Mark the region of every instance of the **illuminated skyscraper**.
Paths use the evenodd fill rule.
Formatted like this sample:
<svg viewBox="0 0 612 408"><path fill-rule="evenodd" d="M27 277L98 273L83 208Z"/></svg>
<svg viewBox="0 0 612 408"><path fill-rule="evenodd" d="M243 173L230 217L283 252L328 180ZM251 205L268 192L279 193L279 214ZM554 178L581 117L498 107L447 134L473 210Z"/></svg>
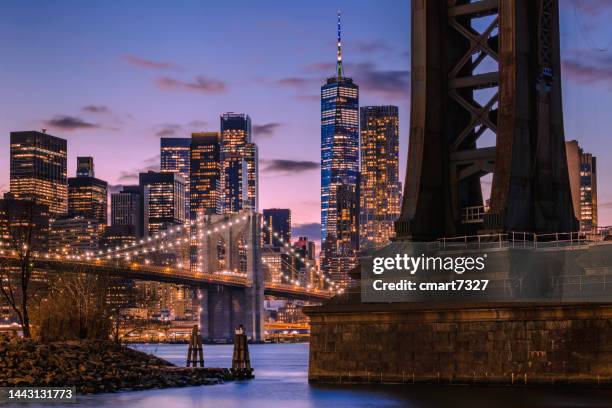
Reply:
<svg viewBox="0 0 612 408"><path fill-rule="evenodd" d="M220 119L221 141L221 172L223 192L224 213L234 213L246 209L257 210L258 206L258 155L257 146L251 142L251 118L245 114L229 113L222 114Z"/></svg>
<svg viewBox="0 0 612 408"><path fill-rule="evenodd" d="M354 243L341 242L348 236L355 237L349 231L339 231L339 209L344 206L338 204L339 196L342 195L342 201L346 203L348 194L356 195L348 200L358 207L359 141L359 89L352 79L344 76L342 64L342 48L340 14L338 14L337 39L337 55L336 76L327 79L326 84L321 87L321 211L322 267L325 272L337 277L342 281L346 281L346 273L355 265L358 246L358 233ZM349 225L343 220L343 227L352 231L356 229L357 225Z"/></svg>
<svg viewBox="0 0 612 408"><path fill-rule="evenodd" d="M139 183L143 199L143 228L145 236L150 236L173 225L182 224L185 222L184 208L185 204L184 186L185 182L181 176L176 173L149 172L139 174Z"/></svg>
<svg viewBox="0 0 612 408"><path fill-rule="evenodd" d="M182 176L185 182L185 216L189 219L190 209L190 152L191 138L160 138L160 172L172 172L177 173Z"/></svg>
<svg viewBox="0 0 612 408"><path fill-rule="evenodd" d="M566 141L566 153L567 157L570 186L575 216L579 222L580 231L587 232L596 232L598 224L597 191L597 174L596 157L589 153L585 153L576 140Z"/></svg>
<svg viewBox="0 0 612 408"><path fill-rule="evenodd" d="M360 109L361 159L360 186L360 247L365 248L379 248L385 245L394 234L394 222L399 218L401 186L399 179L399 129L398 108L394 106L367 106Z"/></svg>
<svg viewBox="0 0 612 408"><path fill-rule="evenodd" d="M50 217L66 213L68 208L67 189L67 140L36 131L10 132L10 191L15 198L29 198L40 204L48 205Z"/></svg>
<svg viewBox="0 0 612 408"><path fill-rule="evenodd" d="M73 217L77 216L96 221L100 230L100 235L104 232L104 228L107 223L107 193L108 187L107 182L94 177L93 157L77 157L77 177L68 178L68 214Z"/></svg>
<svg viewBox="0 0 612 408"><path fill-rule="evenodd" d="M221 187L221 156L220 137L218 132L201 132L192 134L190 149L190 192L191 196L190 205L191 219L197 218L198 214L218 214L222 213Z"/></svg>

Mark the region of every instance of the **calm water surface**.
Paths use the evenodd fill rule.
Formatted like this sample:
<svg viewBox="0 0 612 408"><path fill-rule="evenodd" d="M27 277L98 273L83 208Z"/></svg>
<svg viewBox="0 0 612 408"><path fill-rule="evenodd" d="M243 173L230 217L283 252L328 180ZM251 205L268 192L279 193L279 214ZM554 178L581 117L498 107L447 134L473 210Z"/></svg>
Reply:
<svg viewBox="0 0 612 408"><path fill-rule="evenodd" d="M391 385L385 386L321 386L309 385L307 381L308 344L266 344L250 346L251 360L257 377L251 381L226 383L221 385L105 394L79 397L77 404L68 404L67 408L85 407L108 408L136 407L142 408L293 408L328 407L332 408L399 407L407 408L470 407L518 408L555 407L571 408L588 407L612 408L612 390L591 389L573 390L558 388L541 389L493 387ZM136 345L136 349L155 354L178 365L184 365L188 345ZM224 367L231 365L232 346L218 345L204 345L205 362L207 366ZM31 403L20 407L34 407Z"/></svg>

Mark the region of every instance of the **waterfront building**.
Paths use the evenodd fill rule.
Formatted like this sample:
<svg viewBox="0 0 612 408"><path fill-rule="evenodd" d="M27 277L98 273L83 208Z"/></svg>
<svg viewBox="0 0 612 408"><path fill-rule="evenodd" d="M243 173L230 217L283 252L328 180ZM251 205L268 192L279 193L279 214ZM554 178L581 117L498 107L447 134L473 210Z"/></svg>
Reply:
<svg viewBox="0 0 612 408"><path fill-rule="evenodd" d="M263 244L272 247L279 247L284 245L284 243L291 244L291 209L286 209L272 208L272 209L263 209L263 221L267 223L268 227L262 229Z"/></svg>
<svg viewBox="0 0 612 408"><path fill-rule="evenodd" d="M394 235L394 223L400 215L401 184L399 180L399 123L398 108L394 106L368 106L360 108L360 139L361 160L360 183L360 219L359 228L361 249L369 248L376 249L383 247Z"/></svg>
<svg viewBox="0 0 612 408"><path fill-rule="evenodd" d="M596 232L598 225L597 190L597 174L596 157L589 153L584 152L576 140L566 141L566 152L572 200L575 215L579 223L580 231L585 232Z"/></svg>
<svg viewBox="0 0 612 408"><path fill-rule="evenodd" d="M68 208L67 177L67 141L44 132L30 131L10 132L10 192L17 198L29 198L40 204L47 205L51 217L66 213Z"/></svg>
<svg viewBox="0 0 612 408"><path fill-rule="evenodd" d="M55 252L72 254L76 252L82 254L99 249L99 236L98 223L96 220L90 219L80 216L69 216L65 215L57 218L52 221L50 226L49 247L50 251Z"/></svg>
<svg viewBox="0 0 612 408"><path fill-rule="evenodd" d="M68 178L68 215L74 217L78 216L97 221L101 236L107 223L107 199L108 183L95 177L92 157L77 157L77 177Z"/></svg>
<svg viewBox="0 0 612 408"><path fill-rule="evenodd" d="M245 209L257 211L258 207L258 153L257 146L251 142L251 120L248 115L229 112L221 115L220 119L221 141L221 170L224 213L235 213Z"/></svg>
<svg viewBox="0 0 612 408"><path fill-rule="evenodd" d="M344 250L347 245L342 241L347 234L340 230L341 216L339 211L343 206L339 201L341 197L344 201L351 190L353 194L358 194L359 162L359 89L352 79L344 75L342 61L342 48L340 16L338 13L338 25L336 74L327 80L321 88L321 223L322 257L328 261L322 265L325 273L335 276L339 281L346 281L348 270L356 261L358 246L358 235L349 234L355 241L350 243L351 252L347 254ZM341 227L358 232L356 224ZM358 195L348 200L354 203L358 202ZM335 258L342 259L340 263L332 260ZM357 223L358 217L352 218Z"/></svg>
<svg viewBox="0 0 612 408"><path fill-rule="evenodd" d="M177 173L182 176L185 182L185 215L186 219L190 219L190 176L191 138L160 138L160 172L172 172Z"/></svg>
<svg viewBox="0 0 612 408"><path fill-rule="evenodd" d="M145 236L150 236L172 225L181 224L185 223L185 215L184 211L185 205L184 180L179 174L174 173L148 172L139 174L139 182L143 203L143 230Z"/></svg>
<svg viewBox="0 0 612 408"><path fill-rule="evenodd" d="M221 147L220 136L218 132L201 132L192 134L190 148L190 207L191 219L195 219L198 215L211 214L221 214L223 206L222 204L221 171Z"/></svg>

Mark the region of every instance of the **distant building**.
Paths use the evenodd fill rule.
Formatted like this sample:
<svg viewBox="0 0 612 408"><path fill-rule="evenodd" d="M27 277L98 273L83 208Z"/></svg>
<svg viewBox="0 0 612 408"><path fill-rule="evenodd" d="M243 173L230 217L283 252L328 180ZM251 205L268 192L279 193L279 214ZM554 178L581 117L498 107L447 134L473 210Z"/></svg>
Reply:
<svg viewBox="0 0 612 408"><path fill-rule="evenodd" d="M183 178L176 173L147 172L149 173L139 173L139 185L142 193L143 205L143 228L145 236L150 236L172 225L183 224L185 221L185 214L184 210L185 206L185 183Z"/></svg>
<svg viewBox="0 0 612 408"><path fill-rule="evenodd" d="M77 160L77 177L72 178L68 178L68 215L74 217L78 216L97 221L101 236L107 223L107 214L108 198L107 196L108 186L107 182L94 177L93 158L89 157L79 157Z"/></svg>
<svg viewBox="0 0 612 408"><path fill-rule="evenodd" d="M34 131L20 131L10 133L10 190L15 198L29 198L40 204L47 205L51 217L66 213L68 208L67 177L67 144L66 140L45 133Z"/></svg>
<svg viewBox="0 0 612 408"><path fill-rule="evenodd" d="M272 209L263 209L263 220L268 224L269 228L263 228L262 234L264 245L275 247L279 247L284 245L284 243L291 244L291 209L286 209L272 208ZM277 233L276 237L273 233Z"/></svg>
<svg viewBox="0 0 612 408"><path fill-rule="evenodd" d="M50 227L49 248L51 251L71 254L78 253L83 254L87 252L98 250L99 246L99 237L98 224L96 220L88 219L81 216L62 216L57 218L52 222Z"/></svg>
<svg viewBox="0 0 612 408"><path fill-rule="evenodd" d="M77 177L95 177L93 157L77 157L77 168L76 173Z"/></svg>
<svg viewBox="0 0 612 408"><path fill-rule="evenodd" d="M136 185L124 186L120 192L111 194L111 226L132 226L136 237L140 237L143 235L142 220L142 215L141 211L142 207L142 198L140 186Z"/></svg>
<svg viewBox="0 0 612 408"><path fill-rule="evenodd" d="M188 220L190 216L190 160L191 154L190 149L192 138L160 138L160 172L172 172L177 173L182 176L185 182L185 216Z"/></svg>
<svg viewBox="0 0 612 408"><path fill-rule="evenodd" d="M319 278L319 276L316 272L317 270L312 268L316 266L316 247L315 243L304 236L301 236L294 242L293 247L297 255L305 260L304 262L296 260L296 267L299 271L299 280L301 285L312 285L316 287L320 287L322 282Z"/></svg>
<svg viewBox="0 0 612 408"><path fill-rule="evenodd" d="M190 196L191 219L196 219L198 214L222 214L221 169L221 152L220 137L218 132L201 132L192 134L190 149Z"/></svg>
<svg viewBox="0 0 612 408"><path fill-rule="evenodd" d="M354 205L358 205L359 177L359 88L351 78L344 76L342 59L340 14L338 16L337 59L336 74L327 80L321 88L321 225L322 257L328 262L322 263L323 271L341 282L347 282L349 269L356 263L358 244L358 232L357 225L346 225L349 219L358 222L358 217L348 217L339 213L344 209L347 199ZM347 246L345 240L348 233L340 228L350 231L351 236L353 230L357 232L356 241ZM344 250L351 247L354 252L349 253ZM348 194L355 194L353 198L347 198ZM343 261L337 263L334 258Z"/></svg>
<svg viewBox="0 0 612 408"><path fill-rule="evenodd" d="M399 180L399 123L398 108L394 106L367 106L360 108L361 158L360 187L360 247L377 249L385 245L394 234L394 222L399 218L400 208L401 184Z"/></svg>
<svg viewBox="0 0 612 408"><path fill-rule="evenodd" d="M6 193L0 201L0 249L11 250L16 246L29 245L32 250L42 252L47 251L48 247L49 233L49 211L46 205L36 203L31 200L25 199L17 199L10 193Z"/></svg>
<svg viewBox="0 0 612 408"><path fill-rule="evenodd" d="M597 192L597 174L596 157L589 153L585 153L576 140L566 142L566 151L570 184L574 213L580 225L580 231L587 232L596 232L598 225Z"/></svg>
<svg viewBox="0 0 612 408"><path fill-rule="evenodd" d="M136 233L134 225L112 225L106 227L99 244L99 249L113 249L127 245L133 245L136 241Z"/></svg>
<svg viewBox="0 0 612 408"><path fill-rule="evenodd" d="M224 213L235 213L245 209L258 210L258 155L257 146L251 142L251 118L245 114L230 113L222 114L220 119L221 141L221 170Z"/></svg>

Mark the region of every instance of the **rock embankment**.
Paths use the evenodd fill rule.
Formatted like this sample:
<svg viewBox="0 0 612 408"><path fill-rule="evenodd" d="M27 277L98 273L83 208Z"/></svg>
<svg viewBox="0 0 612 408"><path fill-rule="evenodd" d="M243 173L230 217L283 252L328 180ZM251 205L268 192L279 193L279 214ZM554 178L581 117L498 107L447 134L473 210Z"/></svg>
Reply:
<svg viewBox="0 0 612 408"><path fill-rule="evenodd" d="M30 340L18 338L11 338L0 335L0 386L53 386L76 387L79 393L94 393L217 384L233 378L228 369L205 368L186 368L178 367L160 358L106 341L71 341L43 344Z"/></svg>

